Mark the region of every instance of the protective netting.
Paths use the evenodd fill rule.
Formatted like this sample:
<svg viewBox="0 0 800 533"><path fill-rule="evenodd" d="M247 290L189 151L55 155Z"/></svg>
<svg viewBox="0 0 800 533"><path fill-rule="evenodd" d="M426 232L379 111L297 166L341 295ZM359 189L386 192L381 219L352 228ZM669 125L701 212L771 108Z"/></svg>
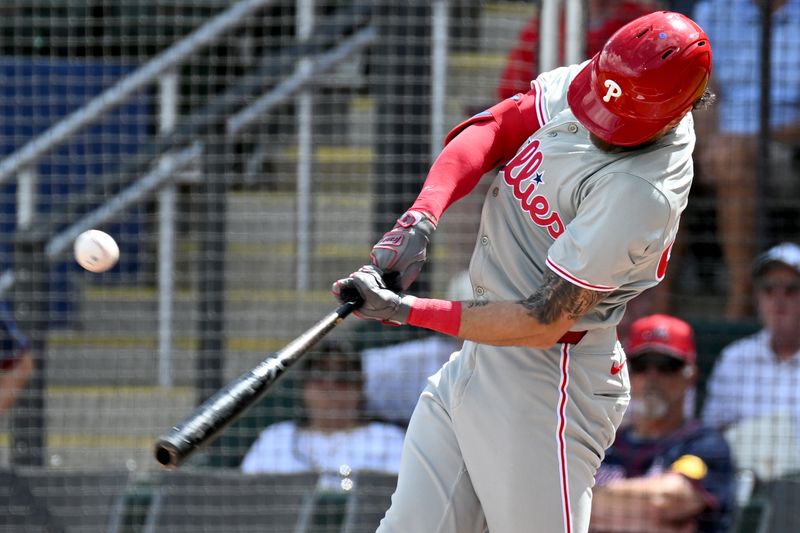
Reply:
<svg viewBox="0 0 800 533"><path fill-rule="evenodd" d="M163 471L153 457L154 440L216 390L286 344L336 306L329 286L368 261L371 247L414 200L448 130L495 103L516 77L533 78L539 53L541 2L448 1L244 0L7 0L0 8L0 284L5 310L0 399L0 531L373 531L394 488L403 433L423 384L458 347L458 341L419 328L385 326L349 318L332 335L218 438L175 472ZM686 412L725 430L737 473L737 531L795 531L800 464L800 343L784 333L800 324L800 249L787 251L788 270L764 270L753 279L753 259L773 244L798 241L798 138L800 127L800 12L792 0L770 19L770 46L761 50L764 21L756 2L710 0L703 2L584 2L586 56L632 13L664 7L695 15L715 47L714 107L697 113L696 177L665 282L633 301L619 332L622 341L632 320L657 311L679 316L695 328L698 374ZM467 301L473 292L465 273L479 232L481 206L489 188L490 176L446 212L434 236L427 264L411 293ZM72 243L81 230L98 228L112 235L121 249L118 265L101 275L84 271L72 258ZM567 21L559 15L554 39L566 32ZM565 45L555 45L562 63Z"/></svg>

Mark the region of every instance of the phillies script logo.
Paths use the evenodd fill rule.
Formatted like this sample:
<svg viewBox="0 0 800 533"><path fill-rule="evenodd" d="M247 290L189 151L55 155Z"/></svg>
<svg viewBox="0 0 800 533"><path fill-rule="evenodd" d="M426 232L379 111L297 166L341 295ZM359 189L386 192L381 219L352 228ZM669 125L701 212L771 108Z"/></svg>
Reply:
<svg viewBox="0 0 800 533"><path fill-rule="evenodd" d="M537 187L542 181L543 173L537 172L543 160L543 153L539 151L540 141L534 140L519 151L509 162L502 171L505 182L512 188L514 196L520 201L521 208L528 213L534 223L545 228L554 239L564 232L564 225L558 213L552 210L546 197L540 194L534 194Z"/></svg>

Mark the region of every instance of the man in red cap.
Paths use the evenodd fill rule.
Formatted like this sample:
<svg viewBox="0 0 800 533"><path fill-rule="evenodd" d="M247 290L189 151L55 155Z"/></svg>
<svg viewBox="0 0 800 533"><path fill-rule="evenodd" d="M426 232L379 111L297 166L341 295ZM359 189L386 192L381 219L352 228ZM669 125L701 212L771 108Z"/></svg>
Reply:
<svg viewBox="0 0 800 533"><path fill-rule="evenodd" d="M13 406L18 396L28 383L34 372L34 362L31 350L31 343L21 331L14 320L11 308L4 302L0 302L0 413L4 412Z"/></svg>
<svg viewBox="0 0 800 533"><path fill-rule="evenodd" d="M657 314L641 318L631 324L626 352L633 397L630 409L631 424L619 431L597 474L592 516L592 532L676 532L680 531L721 532L728 531L731 524L734 492L734 470L728 445L718 432L685 415L686 396L694 388L696 375L694 334L690 325L675 317Z"/></svg>

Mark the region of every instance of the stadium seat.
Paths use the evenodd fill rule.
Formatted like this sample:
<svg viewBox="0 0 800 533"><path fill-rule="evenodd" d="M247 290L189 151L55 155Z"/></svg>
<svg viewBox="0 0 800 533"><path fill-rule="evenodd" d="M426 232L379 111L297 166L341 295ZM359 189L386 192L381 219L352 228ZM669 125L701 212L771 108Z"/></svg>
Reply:
<svg viewBox="0 0 800 533"><path fill-rule="evenodd" d="M2 469L0 473L0 533L12 533L20 531L39 533L63 532L63 528L54 524L45 506L40 502L34 499L27 487L11 470Z"/></svg>
<svg viewBox="0 0 800 533"><path fill-rule="evenodd" d="M119 530L123 499L127 488L129 475L127 471L64 471L29 467L15 469L12 475L17 498L28 498L28 511L34 515L37 522L46 522L45 527L42 531L62 531L66 533L113 533Z"/></svg>
<svg viewBox="0 0 800 533"><path fill-rule="evenodd" d="M770 504L765 498L758 496L754 496L744 505L737 509L735 521L732 531L734 533L769 533L774 530L769 530L770 508Z"/></svg>
<svg viewBox="0 0 800 533"><path fill-rule="evenodd" d="M800 472L777 479L766 484L761 491L770 504L769 525L768 532L800 532L800 477Z"/></svg>
<svg viewBox="0 0 800 533"><path fill-rule="evenodd" d="M354 487L348 500L342 529L342 533L374 533L390 504L392 495L396 487L397 475L377 472L362 471L356 476Z"/></svg>
<svg viewBox="0 0 800 533"><path fill-rule="evenodd" d="M256 475L247 475L235 470L189 470L163 473L154 494L144 526L144 533L298 533L306 531L312 510L317 478L316 474Z"/></svg>

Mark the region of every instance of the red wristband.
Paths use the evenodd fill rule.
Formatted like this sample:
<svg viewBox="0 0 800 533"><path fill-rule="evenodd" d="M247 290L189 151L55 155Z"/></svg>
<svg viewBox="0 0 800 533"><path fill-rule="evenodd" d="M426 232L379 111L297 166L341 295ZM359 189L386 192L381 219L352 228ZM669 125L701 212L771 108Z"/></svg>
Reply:
<svg viewBox="0 0 800 533"><path fill-rule="evenodd" d="M408 324L440 332L452 336L458 336L461 321L462 307L462 302L434 299L417 298L412 305L407 322Z"/></svg>
<svg viewBox="0 0 800 533"><path fill-rule="evenodd" d="M16 354L9 357L3 358L0 362L0 371L9 371L15 367L18 362L19 362L20 358Z"/></svg>

